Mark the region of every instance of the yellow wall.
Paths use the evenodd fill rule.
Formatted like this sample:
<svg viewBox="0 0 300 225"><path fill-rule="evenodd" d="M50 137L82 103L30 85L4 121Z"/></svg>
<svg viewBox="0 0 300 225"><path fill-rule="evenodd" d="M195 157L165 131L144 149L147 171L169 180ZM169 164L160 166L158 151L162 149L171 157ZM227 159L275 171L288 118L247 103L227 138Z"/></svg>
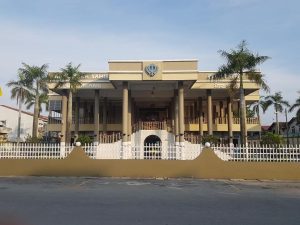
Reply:
<svg viewBox="0 0 300 225"><path fill-rule="evenodd" d="M192 161L170 160L96 160L88 158L82 149L78 148L71 153L68 158L61 160L52 159L48 160L10 159L0 159L0 176L91 176L114 177L131 177L133 178L158 177L189 178L187 177L211 179L269 179L292 180L300 180L300 163L270 162L225 162L220 159L209 149L204 149L198 158Z"/></svg>

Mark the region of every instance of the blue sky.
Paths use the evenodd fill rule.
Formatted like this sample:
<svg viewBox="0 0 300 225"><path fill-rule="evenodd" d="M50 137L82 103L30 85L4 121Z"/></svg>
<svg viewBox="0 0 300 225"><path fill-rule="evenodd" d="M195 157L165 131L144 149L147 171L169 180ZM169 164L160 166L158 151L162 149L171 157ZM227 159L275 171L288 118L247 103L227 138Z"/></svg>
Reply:
<svg viewBox="0 0 300 225"><path fill-rule="evenodd" d="M296 91L300 89L300 2L293 0L280 1L274 0L206 0L202 1L148 0L139 1L135 0L85 1L76 0L26 1L0 0L0 84L4 91L4 96L0 98L0 104L8 104L13 106L17 103L10 100L8 90L5 86L8 80L15 78L17 70L22 62L38 65L48 62L50 70L58 70L70 61L82 64L82 70L94 71L101 70L107 70L107 60L112 59L168 59L195 58L199 59L199 70L216 70L223 61L217 51L221 49L227 50L234 47L244 38L248 41L250 49L263 55L267 55L273 58L260 67L261 71L265 74L272 92L281 91L286 99L292 103L297 95ZM263 124L271 123L275 116L271 109L263 117Z"/></svg>

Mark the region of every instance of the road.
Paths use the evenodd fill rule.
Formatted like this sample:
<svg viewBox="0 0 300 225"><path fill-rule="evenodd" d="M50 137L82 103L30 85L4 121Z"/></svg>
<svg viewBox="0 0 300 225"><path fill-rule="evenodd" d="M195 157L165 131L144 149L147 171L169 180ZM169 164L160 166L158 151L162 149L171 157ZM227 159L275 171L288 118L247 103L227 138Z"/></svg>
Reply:
<svg viewBox="0 0 300 225"><path fill-rule="evenodd" d="M62 178L54 177L1 177L0 182L0 225L8 224L21 225L87 225L102 224L106 225L117 224L131 225L138 224L187 225L192 224L231 225L235 224L244 225L252 224L259 225L279 225L300 224L300 182L222 180L171 179L167 180L144 179L142 180L106 178L84 178L66 177Z"/></svg>

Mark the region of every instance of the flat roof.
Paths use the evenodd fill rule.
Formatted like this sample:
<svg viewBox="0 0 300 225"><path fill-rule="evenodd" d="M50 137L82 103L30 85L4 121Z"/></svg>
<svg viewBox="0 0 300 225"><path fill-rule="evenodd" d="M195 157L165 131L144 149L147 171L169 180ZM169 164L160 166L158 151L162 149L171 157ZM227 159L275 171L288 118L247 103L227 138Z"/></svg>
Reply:
<svg viewBox="0 0 300 225"><path fill-rule="evenodd" d="M143 60L137 59L139 60L108 60L109 64L111 62L153 62L151 61L156 62L178 62L193 61L198 61L198 59L170 59L152 60L146 59L148 60Z"/></svg>

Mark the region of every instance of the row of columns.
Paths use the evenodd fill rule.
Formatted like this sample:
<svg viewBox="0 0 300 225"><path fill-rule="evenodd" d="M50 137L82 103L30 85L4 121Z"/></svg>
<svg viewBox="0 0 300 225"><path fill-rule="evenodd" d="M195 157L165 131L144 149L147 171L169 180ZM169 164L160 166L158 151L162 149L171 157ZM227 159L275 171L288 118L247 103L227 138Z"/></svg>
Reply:
<svg viewBox="0 0 300 225"><path fill-rule="evenodd" d="M178 89L175 90L172 105L173 110L172 115L173 120L172 121L175 133L175 141L181 143L185 142L184 141L185 124L184 117L184 89L183 82L178 82ZM123 97L122 122L123 142L130 142L130 138L132 133L131 121L132 115L131 117L132 100L130 91L128 88L128 82L123 82ZM212 91L207 89L207 108L208 122L207 120L208 135L213 135L213 126L212 103ZM231 144L233 139L232 122L232 103L230 98L228 96L227 101L228 128L229 140ZM198 97L198 102L199 129L200 140L203 136L203 101L202 97Z"/></svg>
<svg viewBox="0 0 300 225"><path fill-rule="evenodd" d="M100 90L95 90L94 99L94 132L95 142L99 142L100 124L100 115L99 111L100 101ZM63 94L62 99L62 126L61 131L62 135L61 138L61 142L65 142L66 138L64 134L66 134L66 130L67 110L67 96ZM79 133L79 110L80 98L76 96L75 103L75 135L79 136L78 135ZM107 99L105 96L104 100L103 109L103 132L107 132Z"/></svg>
<svg viewBox="0 0 300 225"><path fill-rule="evenodd" d="M100 136L100 115L99 111L100 105L100 92L99 90L95 90L94 105L94 133L95 141L93 142L99 142ZM103 122L102 127L103 125L103 132L106 133L107 131L107 99L108 98L104 97L103 106L103 114L102 112L103 119L102 117ZM77 132L79 132L75 130L75 134Z"/></svg>
<svg viewBox="0 0 300 225"><path fill-rule="evenodd" d="M185 124L184 117L184 91L183 82L179 82L178 85L178 90L177 88L174 92L173 105L172 103L173 109L173 113L175 136L175 142L178 143L183 143L184 141Z"/></svg>
<svg viewBox="0 0 300 225"><path fill-rule="evenodd" d="M174 92L174 96L172 104L172 110L173 108L172 116L173 120L172 121L175 133L175 142L184 142L185 123L184 118L184 89L183 82L179 81L178 84L178 88ZM131 121L132 117L132 103L131 92L128 88L128 82L123 82L122 95L123 99L122 104L122 124L123 142L130 142L132 131ZM94 130L95 142L99 142L100 122L99 114L100 94L100 90L95 90L94 125ZM207 123L208 135L213 135L213 127L212 104L212 91L207 89L207 111L208 119ZM229 140L231 144L233 139L232 122L232 106L231 99L227 97L228 132ZM199 120L199 133L200 141L203 136L203 101L202 97L198 97L197 108ZM75 134L78 134L79 130L79 104L80 100L77 96L75 103ZM103 131L106 132L107 130L107 98L104 98L103 113ZM62 95L62 121L66 121L67 113L67 97ZM66 133L66 127L64 123L61 130L62 134ZM62 135L62 142L65 142L65 135Z"/></svg>

